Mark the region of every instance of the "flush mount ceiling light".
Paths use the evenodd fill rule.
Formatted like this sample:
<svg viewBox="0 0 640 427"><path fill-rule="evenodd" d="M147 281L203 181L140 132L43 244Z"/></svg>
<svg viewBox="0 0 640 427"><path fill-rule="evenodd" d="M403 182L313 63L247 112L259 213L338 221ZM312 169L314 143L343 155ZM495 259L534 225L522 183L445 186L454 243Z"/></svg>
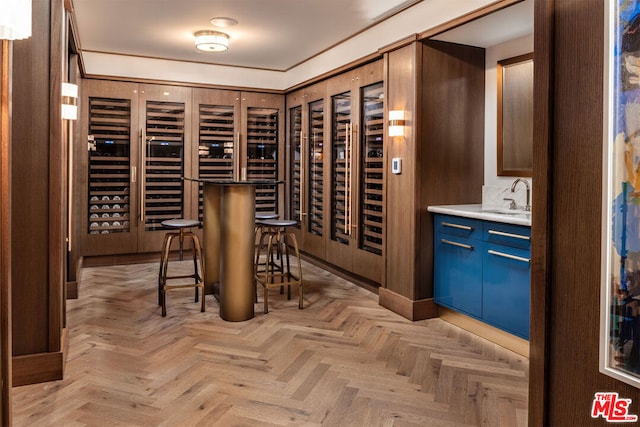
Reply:
<svg viewBox="0 0 640 427"><path fill-rule="evenodd" d="M229 36L226 34L221 32L204 30L205 31L199 31L194 34L195 38L195 46L200 50L208 52L219 52L224 51L228 49L228 42Z"/></svg>

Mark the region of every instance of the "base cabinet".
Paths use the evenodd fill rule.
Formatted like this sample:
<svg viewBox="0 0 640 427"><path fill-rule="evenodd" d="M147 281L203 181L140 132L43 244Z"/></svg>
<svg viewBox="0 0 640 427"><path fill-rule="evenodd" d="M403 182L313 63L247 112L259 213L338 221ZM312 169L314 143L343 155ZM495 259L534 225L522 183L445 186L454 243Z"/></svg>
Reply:
<svg viewBox="0 0 640 427"><path fill-rule="evenodd" d="M435 264L435 299L438 304L460 311L475 317L482 317L481 305L483 290L482 276L477 273L482 271L482 241L474 237L479 236L478 230L483 224L479 221L470 220L459 218L455 222L445 221L438 221L434 260Z"/></svg>
<svg viewBox="0 0 640 427"><path fill-rule="evenodd" d="M530 227L444 215L435 214L434 290L436 303L476 318L505 331L525 339L529 339L530 295Z"/></svg>
<svg viewBox="0 0 640 427"><path fill-rule="evenodd" d="M530 273L529 250L494 244L486 242L483 254L482 301L482 318L488 323L524 338L529 338L529 325L530 309L529 304L530 294L529 277Z"/></svg>

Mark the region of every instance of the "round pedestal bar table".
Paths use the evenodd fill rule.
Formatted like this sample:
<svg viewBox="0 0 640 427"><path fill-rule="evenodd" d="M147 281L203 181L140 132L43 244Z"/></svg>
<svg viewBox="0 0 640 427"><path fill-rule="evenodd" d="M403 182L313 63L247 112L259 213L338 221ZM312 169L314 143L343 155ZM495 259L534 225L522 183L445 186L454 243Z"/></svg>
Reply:
<svg viewBox="0 0 640 427"><path fill-rule="evenodd" d="M214 294L219 301L221 319L229 321L245 321L254 317L254 264L255 246L255 202L256 186L279 184L283 181L267 180L253 180L231 181L183 178L203 183L203 230L204 274L205 292Z"/></svg>

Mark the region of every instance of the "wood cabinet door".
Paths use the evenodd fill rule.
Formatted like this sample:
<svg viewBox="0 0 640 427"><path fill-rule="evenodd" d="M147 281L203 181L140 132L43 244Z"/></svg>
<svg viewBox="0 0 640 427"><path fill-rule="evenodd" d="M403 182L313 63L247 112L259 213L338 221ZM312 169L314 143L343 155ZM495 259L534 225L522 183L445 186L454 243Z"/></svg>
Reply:
<svg viewBox="0 0 640 427"><path fill-rule="evenodd" d="M482 317L482 283L483 241L452 234L447 234L438 232L435 237L434 274L434 281L435 302L446 307L465 313L479 319Z"/></svg>
<svg viewBox="0 0 640 427"><path fill-rule="evenodd" d="M378 283L382 282L384 267L383 259L384 239L384 158L386 137L384 133L384 85L382 61L375 61L329 81L328 88L331 115L330 124L331 151L330 184L330 236L327 240L327 261L358 275Z"/></svg>
<svg viewBox="0 0 640 427"><path fill-rule="evenodd" d="M192 143L191 130L191 113L192 89L187 87L152 85L140 85L139 114L140 133L139 146L140 154L138 159L140 202L138 206L138 252L155 252L161 249L164 236L168 229L161 225L162 221L177 218L195 218L197 214L192 208L191 192L185 190L187 186L182 178L191 171L192 160L190 147Z"/></svg>
<svg viewBox="0 0 640 427"><path fill-rule="evenodd" d="M76 201L72 214L75 233L79 238L80 248L78 252L83 256L133 253L137 251L138 233L137 208L139 195L137 183L137 162L139 146L138 105L138 84L92 80L84 80L82 84L81 115L81 142L74 149L74 173L72 193Z"/></svg>
<svg viewBox="0 0 640 427"><path fill-rule="evenodd" d="M300 90L287 96L286 100L287 114L287 129L286 138L287 156L285 177L285 184L286 218L297 221L296 225L290 228L295 235L299 246L301 250L305 250L303 227L303 200L304 196L303 181L304 162L303 143L304 137L306 130L304 127L304 117L306 113L304 110L304 91Z"/></svg>
<svg viewBox="0 0 640 427"><path fill-rule="evenodd" d="M239 153L240 179L259 180L264 179L269 180L273 179L283 181L285 177L284 122L285 111L283 95L261 93L241 92L241 119ZM256 186L256 212L277 213L284 218L284 194L285 190L283 184L270 184Z"/></svg>
<svg viewBox="0 0 640 427"><path fill-rule="evenodd" d="M195 142L189 146L191 159L194 159L189 176L195 178L223 180L233 180L235 176L239 174L239 154L240 106L240 92L234 91L207 89L194 89L193 95L192 128L192 136ZM203 185L195 182L185 183L190 189L192 200L196 201L197 206L192 206L192 212L197 212L198 220L203 221Z"/></svg>
<svg viewBox="0 0 640 427"><path fill-rule="evenodd" d="M325 195L325 177L329 143L325 141L327 117L324 82L295 92L287 96L287 122L288 126L287 137L287 153L286 194L288 218L296 220L298 224L292 228L301 249L305 252L323 259L325 255L325 231L327 227L327 216L328 206Z"/></svg>
<svg viewBox="0 0 640 427"><path fill-rule="evenodd" d="M356 72L357 114L355 118L357 125L353 143L355 149L352 158L352 218L352 237L354 241L354 251L353 272L381 284L383 278L384 264L383 260L385 217L385 151L387 138L384 132L384 87L382 62L378 61L363 67Z"/></svg>
<svg viewBox="0 0 640 427"><path fill-rule="evenodd" d="M354 72L348 72L331 79L327 82L330 128L330 178L326 192L329 196L329 227L326 239L327 251L326 260L331 263L348 271L352 271L353 258L352 217L351 213L353 205L352 193L354 171L352 161L354 153L353 137L354 133Z"/></svg>
<svg viewBox="0 0 640 427"><path fill-rule="evenodd" d="M328 186L330 150L329 135L329 111L326 98L326 84L318 84L308 89L305 93L305 109L307 113L304 118L305 122L306 132L303 142L303 150L305 166L303 172L303 218L302 228L304 236L305 251L313 255L324 259L326 255L326 244L329 227L329 197Z"/></svg>

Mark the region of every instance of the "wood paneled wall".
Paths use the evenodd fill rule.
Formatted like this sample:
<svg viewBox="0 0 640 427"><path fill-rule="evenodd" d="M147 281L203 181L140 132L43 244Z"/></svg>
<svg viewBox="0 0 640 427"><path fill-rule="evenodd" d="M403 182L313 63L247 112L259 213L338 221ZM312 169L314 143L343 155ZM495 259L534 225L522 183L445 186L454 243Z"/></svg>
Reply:
<svg viewBox="0 0 640 427"><path fill-rule="evenodd" d="M548 0L535 3L535 36L536 88L534 151L534 180L536 184L533 225L532 316L530 414L530 425L575 426L604 425L604 420L590 418L595 391L616 391L622 398L632 398L631 413L639 414L640 390L598 373L599 359L601 267L600 249L602 200L603 105L604 3L600 0Z"/></svg>
<svg viewBox="0 0 640 427"><path fill-rule="evenodd" d="M401 175L387 174L387 225L386 276L384 287L379 290L380 304L412 320L437 316L437 308L433 303L433 217L427 210L428 205L477 203L481 201L484 176L484 49L441 42L414 42L386 53L388 74L388 109L406 110L405 137L390 138L386 156L388 169L392 157L402 158L403 170Z"/></svg>
<svg viewBox="0 0 640 427"><path fill-rule="evenodd" d="M66 59L62 49L64 12L62 0L34 0L32 10L33 33L31 38L14 42L12 77L12 161L11 174L12 186L12 303L13 377L14 385L62 378L62 325L64 269L65 264L66 184L64 180L65 158L60 111L63 63Z"/></svg>
<svg viewBox="0 0 640 427"><path fill-rule="evenodd" d="M416 155L420 123L416 118L420 80L418 75L422 52L418 43L411 44L386 54L387 68L387 110L405 110L405 137L388 138L386 157L388 171L391 158L402 158L403 173L398 175L387 173L386 192L386 222L387 226L386 237L386 275L382 296L384 298L385 289L413 300L415 295L416 270L415 261L419 240L415 232L419 218L416 205L417 187L416 177L419 160Z"/></svg>
<svg viewBox="0 0 640 427"><path fill-rule="evenodd" d="M422 44L423 53L421 111L422 130L419 142L419 152L420 164L418 178L420 189L419 197L420 203L420 270L419 281L416 291L416 299L433 298L433 215L427 212L427 207L431 205L481 203L484 178L484 116L485 94L485 49L436 41L428 41Z"/></svg>

